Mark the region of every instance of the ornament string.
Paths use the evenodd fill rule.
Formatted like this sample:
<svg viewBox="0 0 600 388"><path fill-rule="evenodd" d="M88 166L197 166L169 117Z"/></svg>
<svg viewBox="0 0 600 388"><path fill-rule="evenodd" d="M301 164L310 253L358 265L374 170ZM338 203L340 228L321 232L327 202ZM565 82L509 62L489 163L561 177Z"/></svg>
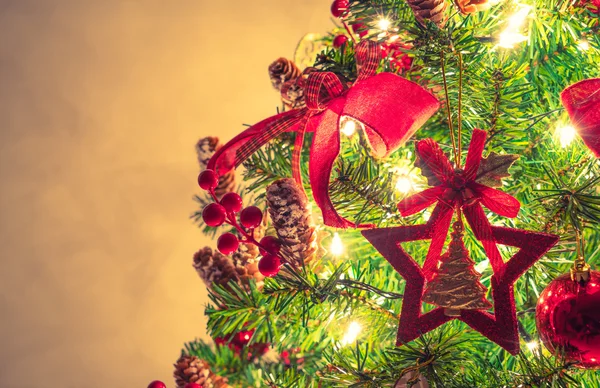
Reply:
<svg viewBox="0 0 600 388"><path fill-rule="evenodd" d="M347 24L343 19L342 22L342 23L344 27L348 33L352 40L355 45L357 43L356 38L355 38L353 33Z"/></svg>
<svg viewBox="0 0 600 388"><path fill-rule="evenodd" d="M448 122L452 144L454 154L455 158L455 165L458 169L460 163L454 131L451 113L450 101L449 96L446 74L445 57L444 51L441 51L440 57L441 59L441 66L445 96Z"/></svg>
<svg viewBox="0 0 600 388"><path fill-rule="evenodd" d="M582 235L580 228L575 225L574 224L576 243L576 257L573 263L571 270L571 276L572 280L582 283L588 282L591 268L585 261L584 248L584 243Z"/></svg>

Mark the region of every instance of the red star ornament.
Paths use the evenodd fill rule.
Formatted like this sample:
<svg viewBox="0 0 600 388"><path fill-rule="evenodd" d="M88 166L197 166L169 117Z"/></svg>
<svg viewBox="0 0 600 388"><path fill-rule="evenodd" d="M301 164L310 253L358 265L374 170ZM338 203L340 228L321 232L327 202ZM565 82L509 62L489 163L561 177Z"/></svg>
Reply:
<svg viewBox="0 0 600 388"><path fill-rule="evenodd" d="M401 247L400 243L432 239L438 227L433 216L434 222L421 225L364 230L362 234L382 255L406 281L405 289L397 337L397 346L407 343L453 319L459 319L492 341L496 343L514 355L519 353L520 348L513 287L516 280L558 241L558 237L542 233L502 227L491 226L493 239L501 244L522 248L503 265L500 275L495 268L491 280L494 314L477 310L461 310L460 317L449 317L444 314L444 309L439 307L425 314L421 313L422 299L426 282L426 277L418 263Z"/></svg>

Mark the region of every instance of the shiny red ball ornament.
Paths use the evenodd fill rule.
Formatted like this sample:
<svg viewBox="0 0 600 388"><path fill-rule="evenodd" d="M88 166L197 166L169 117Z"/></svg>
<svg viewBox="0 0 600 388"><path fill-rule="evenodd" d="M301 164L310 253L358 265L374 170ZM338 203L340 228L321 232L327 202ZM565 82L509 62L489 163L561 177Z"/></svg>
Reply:
<svg viewBox="0 0 600 388"><path fill-rule="evenodd" d="M241 197L238 193L231 192L224 195L220 201L221 205L229 212L237 212L241 210L243 206L243 202Z"/></svg>
<svg viewBox="0 0 600 388"><path fill-rule="evenodd" d="M265 236L260 240L259 253L263 256L270 254L274 255L278 254L281 248L280 242L276 237L272 236Z"/></svg>
<svg viewBox="0 0 600 388"><path fill-rule="evenodd" d="M239 242L238 237L231 233L225 233L218 238L217 243L217 247L220 252L225 255L229 255L237 250L239 246Z"/></svg>
<svg viewBox="0 0 600 388"><path fill-rule="evenodd" d="M536 319L537 329L543 343L550 352L559 355L564 354L567 361L578 362L575 366L585 369L591 369L600 368L600 271L591 271L589 281L582 285L572 280L569 273L562 275L551 282L541 294L536 309Z"/></svg>
<svg viewBox="0 0 600 388"><path fill-rule="evenodd" d="M226 218L226 209L221 205L216 203L212 203L208 205L203 209L202 216L203 220L208 226L215 227L219 226L223 224Z"/></svg>
<svg viewBox="0 0 600 388"><path fill-rule="evenodd" d="M203 388L203 386L196 383L195 383L189 382L191 383L187 383L184 387L185 388Z"/></svg>
<svg viewBox="0 0 600 388"><path fill-rule="evenodd" d="M348 38L344 35L338 35L334 38L333 42L333 46L336 48L339 48L343 46L348 40Z"/></svg>
<svg viewBox="0 0 600 388"><path fill-rule="evenodd" d="M213 189L217 187L219 182L219 178L215 171L208 169L201 172L198 177L198 183L200 187L204 190L209 190Z"/></svg>
<svg viewBox="0 0 600 388"><path fill-rule="evenodd" d="M260 225L262 221L263 217L263 213L258 207L254 206L250 206L243 209L240 214L240 222L244 227L249 228L254 228Z"/></svg>
<svg viewBox="0 0 600 388"><path fill-rule="evenodd" d="M166 385L162 382L157 380L152 382L148 385L148 388L166 388Z"/></svg>
<svg viewBox="0 0 600 388"><path fill-rule="evenodd" d="M273 277L278 273L281 266L281 262L278 256L274 255L265 255L259 260L258 267L259 271L263 276L268 277Z"/></svg>
<svg viewBox="0 0 600 388"><path fill-rule="evenodd" d="M334 17L340 17L344 16L347 12L349 7L349 1L347 0L334 0L331 6L331 12Z"/></svg>

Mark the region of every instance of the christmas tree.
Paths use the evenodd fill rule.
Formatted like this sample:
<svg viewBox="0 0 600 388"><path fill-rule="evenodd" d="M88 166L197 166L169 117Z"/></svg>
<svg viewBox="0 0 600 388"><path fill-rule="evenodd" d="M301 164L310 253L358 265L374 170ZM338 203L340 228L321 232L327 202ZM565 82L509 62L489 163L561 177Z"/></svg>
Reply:
<svg viewBox="0 0 600 388"><path fill-rule="evenodd" d="M493 306L485 299L487 288L479 281L481 274L477 273L474 268L475 262L471 259L463 241L463 223L457 220L453 225L452 239L446 253L440 257L436 275L427 285L423 298L425 302L445 308L445 314L450 315L460 315L460 309L472 309L487 310Z"/></svg>
<svg viewBox="0 0 600 388"><path fill-rule="evenodd" d="M192 262L210 292L208 331L215 343L193 340L185 345L173 371L176 387L600 387L600 316L600 274L595 270L600 260L600 62L600 2L592 0L335 0L330 8L336 25L328 35L309 34L300 41L294 59L274 58L264 75L281 96L282 104L268 117L225 143L208 136L196 144L200 164L198 208L192 217L205 233L218 238L214 247L200 247ZM166 386L157 380L149 385L155 388Z"/></svg>

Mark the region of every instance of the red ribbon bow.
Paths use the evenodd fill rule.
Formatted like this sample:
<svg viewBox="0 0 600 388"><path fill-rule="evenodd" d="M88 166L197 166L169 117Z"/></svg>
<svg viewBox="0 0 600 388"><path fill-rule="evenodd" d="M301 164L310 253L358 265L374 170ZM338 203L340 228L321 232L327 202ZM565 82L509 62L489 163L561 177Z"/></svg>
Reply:
<svg viewBox="0 0 600 388"><path fill-rule="evenodd" d="M492 267L499 273L503 271L504 266L493 239L491 226L482 208L481 204L493 212L502 216L512 218L516 217L521 206L517 199L503 192L476 182L477 174L481 162L487 134L484 130L475 129L470 144L464 169L455 169L437 143L430 139L426 139L418 142L416 148L420 157L440 183L433 187L406 198L397 205L402 216L408 216L421 211L434 203L439 202L427 223L437 223L436 228L439 232L434 235L423 267L423 271L427 279L431 280L447 235L454 210L461 208L475 235L482 243L488 252L494 252L489 257Z"/></svg>
<svg viewBox="0 0 600 388"><path fill-rule="evenodd" d="M375 156L385 157L402 145L435 113L439 106L438 100L430 93L418 85L391 73L382 73L375 75L380 58L379 46L375 41L361 41L356 48L358 79L352 87L347 88L333 72L313 72L308 77L305 93L306 107L282 113L259 122L238 135L216 152L206 167L222 175L239 165L262 146L285 131L293 131L298 133L295 144L292 165L294 178L301 185L300 162L301 149L305 131L314 132L310 153L309 176L314 199L322 211L324 223L329 226L341 228L356 227L353 223L340 216L335 210L328 193L329 181L333 165L340 151L339 125L341 117L348 116L362 123L366 136Z"/></svg>

